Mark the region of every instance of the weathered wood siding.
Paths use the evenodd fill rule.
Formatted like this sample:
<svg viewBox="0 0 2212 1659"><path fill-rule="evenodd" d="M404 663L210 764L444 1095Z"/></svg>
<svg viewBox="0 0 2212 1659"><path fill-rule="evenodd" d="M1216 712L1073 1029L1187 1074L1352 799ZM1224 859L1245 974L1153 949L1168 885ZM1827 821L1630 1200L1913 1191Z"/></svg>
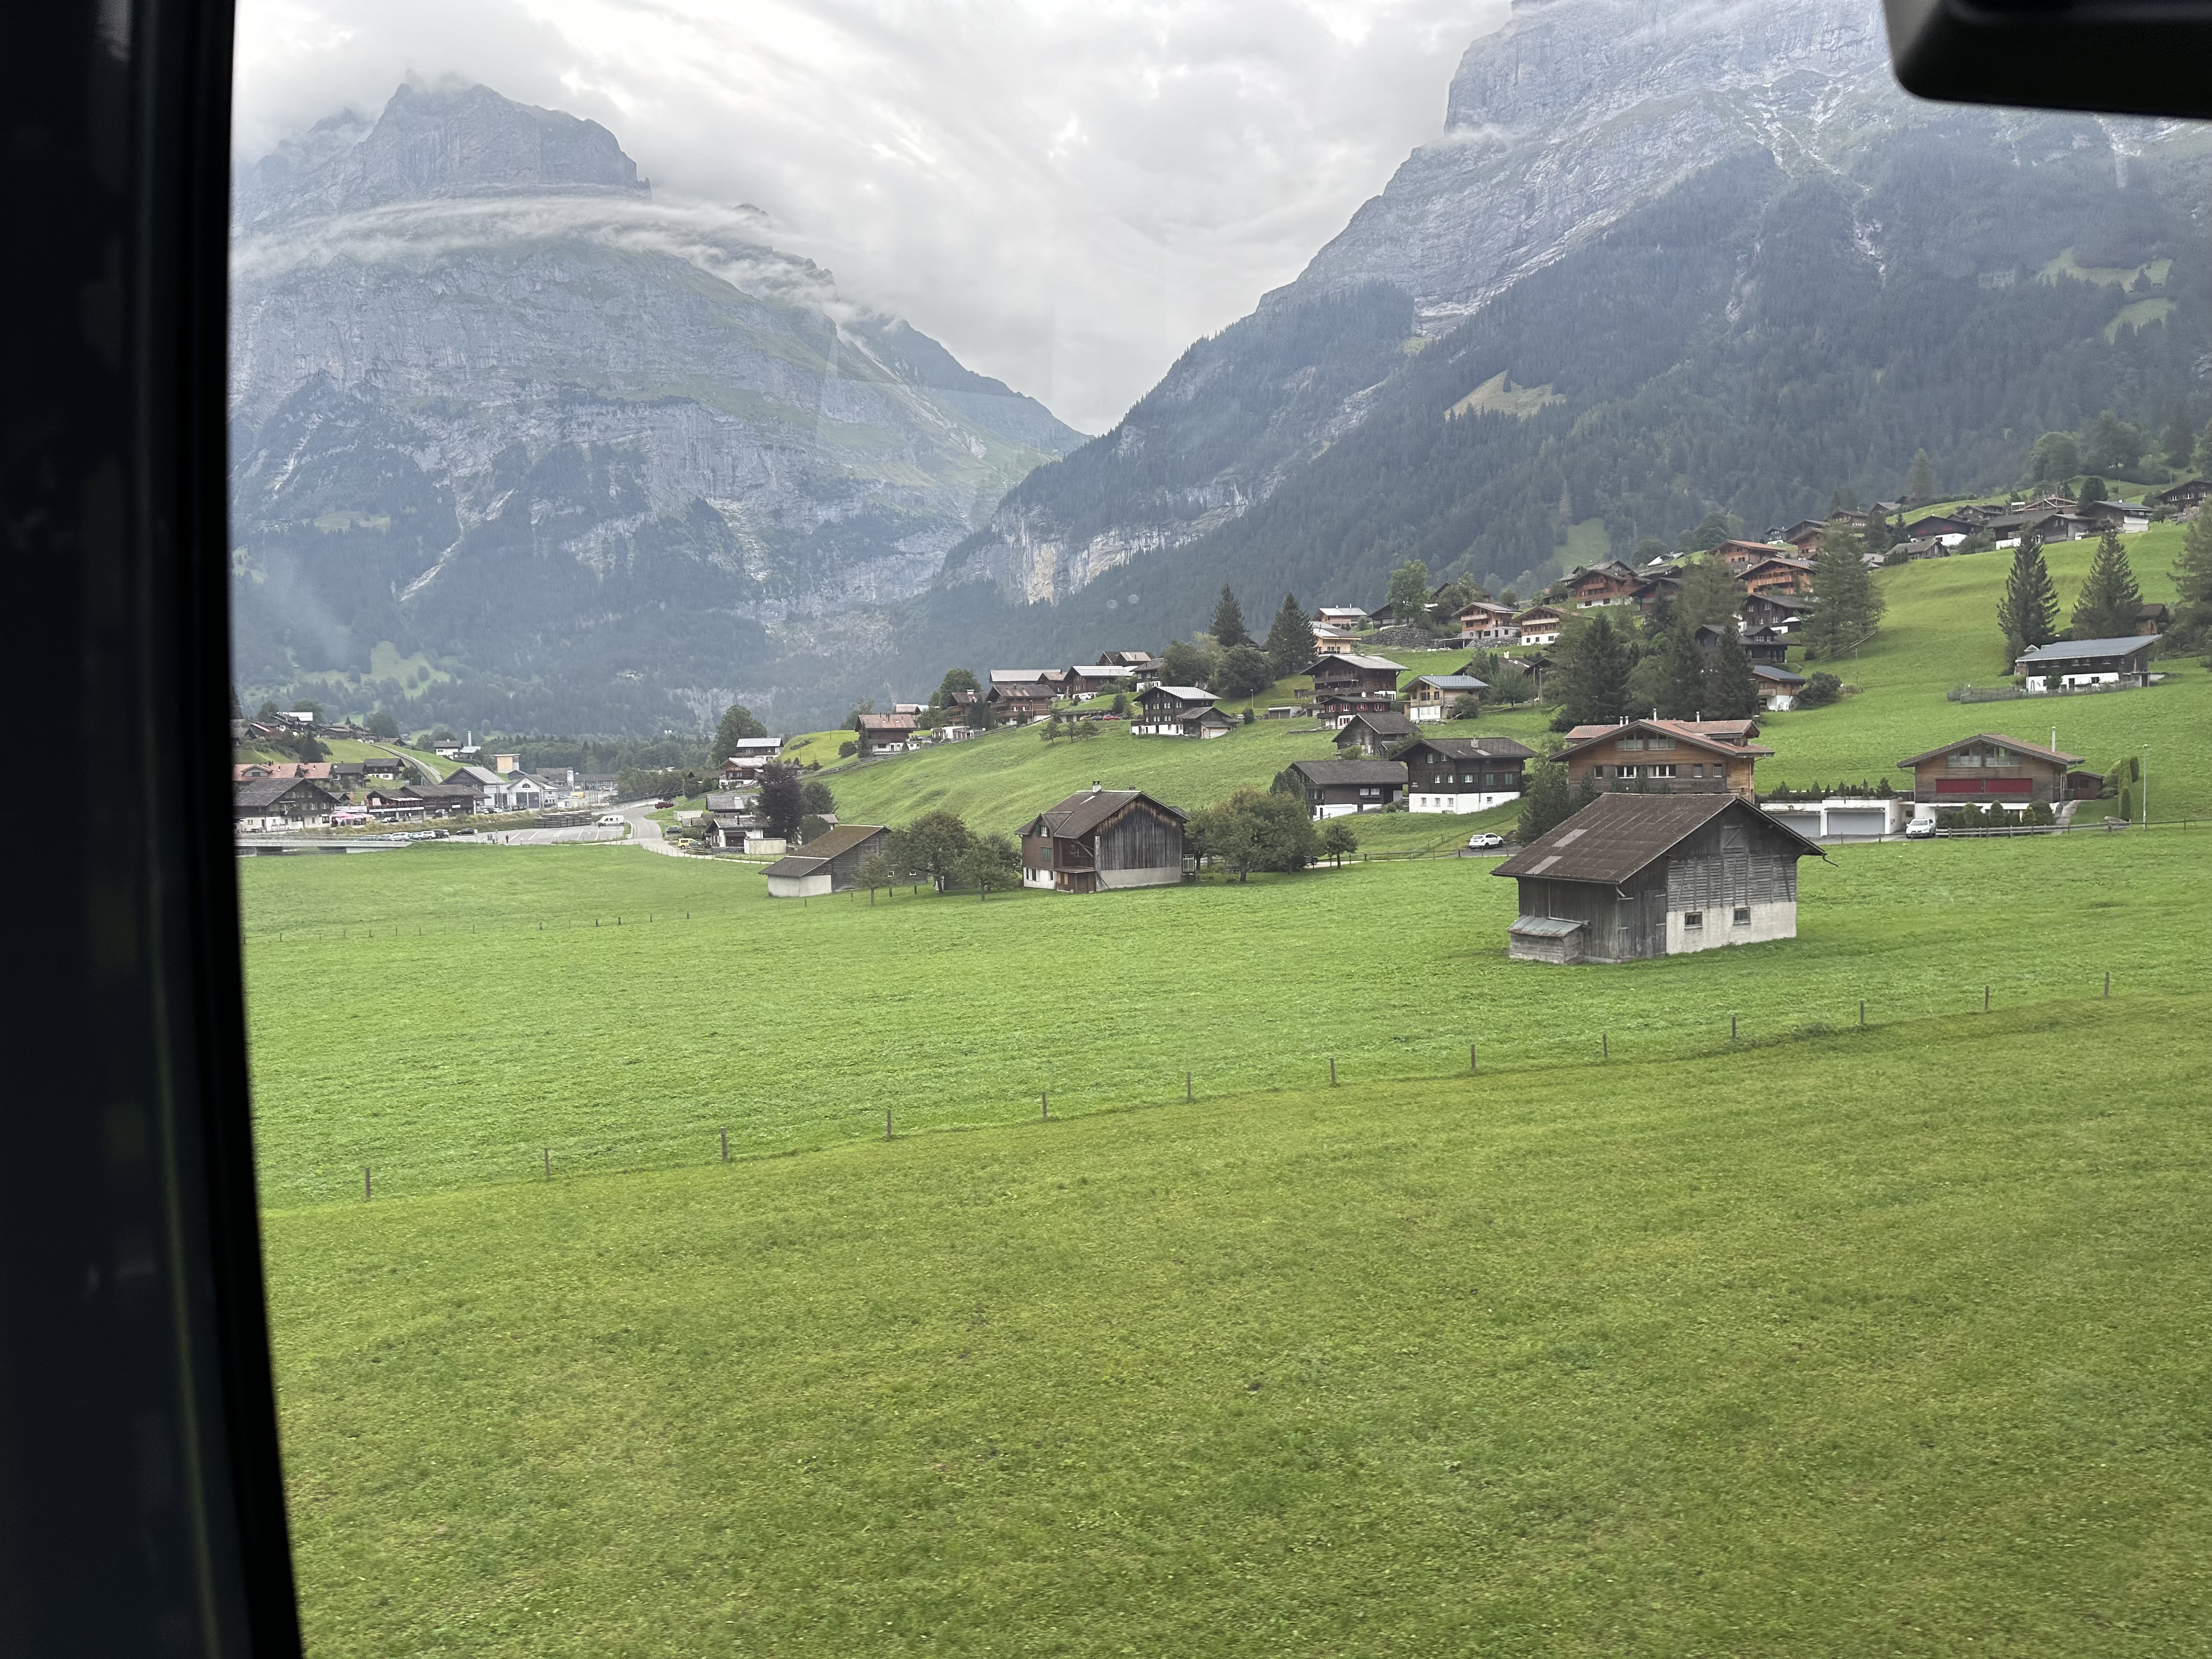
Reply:
<svg viewBox="0 0 2212 1659"><path fill-rule="evenodd" d="M1666 954L1667 894L1663 868L1646 872L1636 883L1619 890L1608 884L1522 877L1518 883L1521 915L1583 921L1586 925L1583 952L1584 961L1618 962Z"/></svg>
<svg viewBox="0 0 2212 1659"><path fill-rule="evenodd" d="M1179 880L1184 852L1182 823L1150 807L1146 803L1137 800L1096 834L1095 867L1102 872L1172 869Z"/></svg>

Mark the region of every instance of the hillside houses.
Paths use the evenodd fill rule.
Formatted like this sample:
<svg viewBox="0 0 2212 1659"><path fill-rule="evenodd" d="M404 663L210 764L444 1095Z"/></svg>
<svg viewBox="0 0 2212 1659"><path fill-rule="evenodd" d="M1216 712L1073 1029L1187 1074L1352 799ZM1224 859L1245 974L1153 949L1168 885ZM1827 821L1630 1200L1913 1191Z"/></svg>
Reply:
<svg viewBox="0 0 2212 1659"><path fill-rule="evenodd" d="M1310 817L1316 820L1382 810L1403 797L1409 776L1407 767L1399 761L1345 760L1317 760L1295 762L1285 772L1305 802Z"/></svg>
<svg viewBox="0 0 2212 1659"><path fill-rule="evenodd" d="M1447 719L1452 708L1463 697L1477 697L1489 687L1486 681L1464 674L1419 675L1407 682L1401 695L1401 708L1407 717L1419 722L1434 722Z"/></svg>
<svg viewBox="0 0 2212 1659"><path fill-rule="evenodd" d="M1999 733L1975 733L1895 763L1898 768L1913 772L1912 799L1919 803L1984 805L1993 800L2011 805L2062 802L2074 793L2070 772L2083 758ZM2081 793L2094 793L2101 779L2087 778Z"/></svg>
<svg viewBox="0 0 2212 1659"><path fill-rule="evenodd" d="M1225 736L1237 723L1218 709L1215 695L1200 687L1153 685L1142 691L1138 699L1139 712L1129 726L1133 737L1179 737L1205 739Z"/></svg>
<svg viewBox="0 0 2212 1659"><path fill-rule="evenodd" d="M915 746L918 719L912 714L862 714L854 718L857 753L862 757L901 754Z"/></svg>
<svg viewBox="0 0 2212 1659"><path fill-rule="evenodd" d="M302 777L270 777L241 780L234 785L234 820L238 831L263 832L328 824L331 811L342 804L339 797L316 779Z"/></svg>
<svg viewBox="0 0 2212 1659"><path fill-rule="evenodd" d="M1418 728L1413 720L1402 713L1376 712L1352 714L1338 728L1334 743L1340 757L1363 756L1369 758L1383 758L1403 741L1418 734Z"/></svg>
<svg viewBox="0 0 2212 1659"><path fill-rule="evenodd" d="M1020 834L1024 886L1069 893L1085 893L1181 883L1185 874L1185 813L1139 790L1106 790L1095 782L1090 790L1070 796L1030 821Z"/></svg>

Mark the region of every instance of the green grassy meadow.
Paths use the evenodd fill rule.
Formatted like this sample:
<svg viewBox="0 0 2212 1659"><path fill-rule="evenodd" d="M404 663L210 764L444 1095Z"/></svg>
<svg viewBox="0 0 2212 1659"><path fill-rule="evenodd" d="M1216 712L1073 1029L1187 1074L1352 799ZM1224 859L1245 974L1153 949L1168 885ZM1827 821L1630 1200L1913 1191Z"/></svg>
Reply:
<svg viewBox="0 0 2212 1659"><path fill-rule="evenodd" d="M1583 1065L1404 1085L1291 1090L769 1160L278 1211L266 1231L294 1529L310 1652L319 1656L793 1655L2182 1655L2203 1651L2212 1523L2203 1242L2212 1218L2203 1051L2170 1040L2212 1012L2194 994L2028 1002L1710 1055L1696 1063Z"/></svg>

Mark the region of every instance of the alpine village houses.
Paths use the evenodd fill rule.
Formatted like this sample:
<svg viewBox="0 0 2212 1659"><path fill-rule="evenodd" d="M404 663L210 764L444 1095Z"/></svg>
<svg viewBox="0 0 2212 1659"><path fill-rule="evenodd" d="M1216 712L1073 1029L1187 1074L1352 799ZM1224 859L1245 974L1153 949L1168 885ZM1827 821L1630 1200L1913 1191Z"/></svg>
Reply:
<svg viewBox="0 0 2212 1659"><path fill-rule="evenodd" d="M1409 776L1405 764L1396 760L1296 761L1279 776L1276 787L1300 794L1314 820L1383 810L1402 796Z"/></svg>
<svg viewBox="0 0 2212 1659"><path fill-rule="evenodd" d="M2063 802L2071 793L2097 794L2103 781L2094 775L2081 775L2078 787L2069 778L2069 769L2080 764L2082 758L2000 734L1978 733L1897 763L1913 774L1912 798L1916 803L1982 805L1992 800L2011 805Z"/></svg>
<svg viewBox="0 0 2212 1659"><path fill-rule="evenodd" d="M1235 728L1236 721L1218 709L1215 695L1200 687L1152 685L1141 693L1138 700L1140 714L1129 727L1132 737L1159 736L1211 738L1224 736Z"/></svg>
<svg viewBox="0 0 2212 1659"><path fill-rule="evenodd" d="M1139 790L1106 790L1096 782L1090 790L1069 796L1031 821L1020 833L1024 885L1069 894L1180 884L1185 878L1185 813Z"/></svg>
<svg viewBox="0 0 2212 1659"><path fill-rule="evenodd" d="M1608 963L1796 936L1797 859L1825 855L1816 844L1733 793L1601 796L1491 872L1518 883L1518 916L1509 928L1509 957L1553 963Z"/></svg>

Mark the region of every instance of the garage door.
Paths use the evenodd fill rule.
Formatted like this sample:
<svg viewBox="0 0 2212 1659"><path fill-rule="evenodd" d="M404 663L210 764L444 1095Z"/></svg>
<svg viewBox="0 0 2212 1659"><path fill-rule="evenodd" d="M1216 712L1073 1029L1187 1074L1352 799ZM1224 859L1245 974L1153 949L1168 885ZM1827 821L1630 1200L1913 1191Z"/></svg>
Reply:
<svg viewBox="0 0 2212 1659"><path fill-rule="evenodd" d="M1877 838L1885 832L1887 815L1883 809L1831 810L1828 815L1828 834L1832 838Z"/></svg>

